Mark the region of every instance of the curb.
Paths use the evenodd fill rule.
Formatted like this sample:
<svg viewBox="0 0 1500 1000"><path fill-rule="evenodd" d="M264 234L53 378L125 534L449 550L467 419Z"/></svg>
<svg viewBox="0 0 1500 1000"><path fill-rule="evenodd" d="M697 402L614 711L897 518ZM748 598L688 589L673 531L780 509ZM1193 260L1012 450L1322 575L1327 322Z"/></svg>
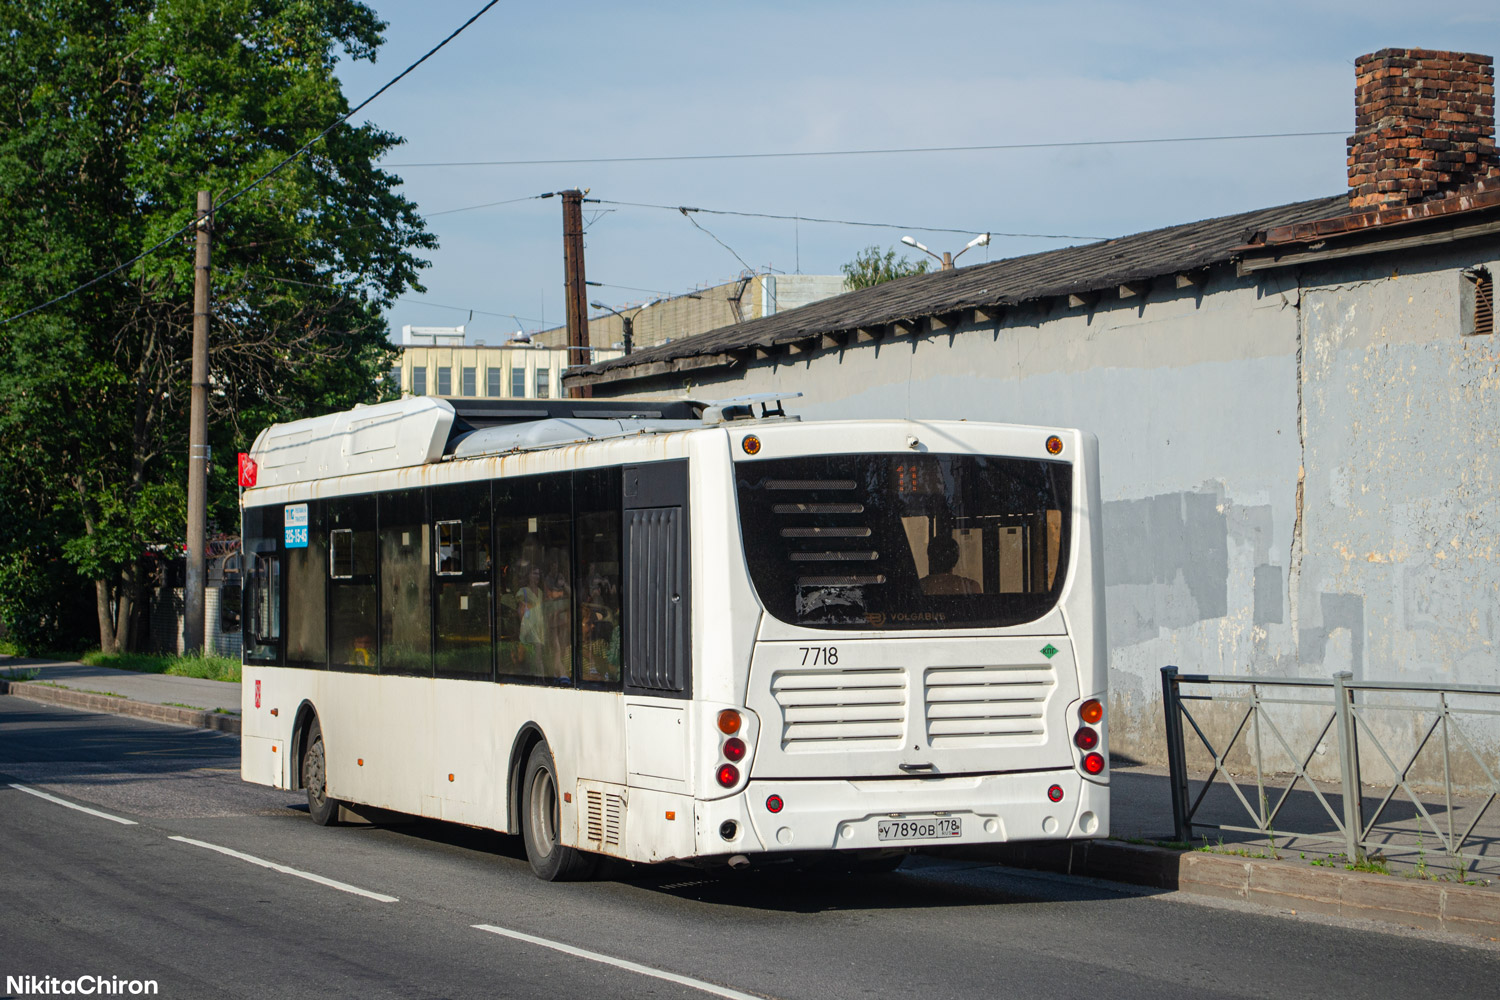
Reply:
<svg viewBox="0 0 1500 1000"><path fill-rule="evenodd" d="M138 701L24 681L0 680L0 695L10 695L33 701L105 713L139 718L237 734L241 733L241 718L233 715Z"/></svg>
<svg viewBox="0 0 1500 1000"><path fill-rule="evenodd" d="M1306 867L1299 864L1097 840L1068 843L1022 843L955 852L953 856L1221 898L1232 899L1331 916L1368 919L1490 939L1500 938L1500 892L1478 887L1409 880L1399 877Z"/></svg>

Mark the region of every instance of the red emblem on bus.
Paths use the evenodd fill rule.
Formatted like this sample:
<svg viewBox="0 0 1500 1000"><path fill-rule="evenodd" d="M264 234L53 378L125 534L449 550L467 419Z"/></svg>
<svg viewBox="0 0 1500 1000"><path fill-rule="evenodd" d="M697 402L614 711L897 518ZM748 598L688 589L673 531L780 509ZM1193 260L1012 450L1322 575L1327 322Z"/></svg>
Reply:
<svg viewBox="0 0 1500 1000"><path fill-rule="evenodd" d="M241 487L250 488L256 486L257 470L257 464L248 453L238 453L238 482Z"/></svg>
<svg viewBox="0 0 1500 1000"><path fill-rule="evenodd" d="M255 706L257 709L261 707L261 681L257 679L254 685Z"/></svg>

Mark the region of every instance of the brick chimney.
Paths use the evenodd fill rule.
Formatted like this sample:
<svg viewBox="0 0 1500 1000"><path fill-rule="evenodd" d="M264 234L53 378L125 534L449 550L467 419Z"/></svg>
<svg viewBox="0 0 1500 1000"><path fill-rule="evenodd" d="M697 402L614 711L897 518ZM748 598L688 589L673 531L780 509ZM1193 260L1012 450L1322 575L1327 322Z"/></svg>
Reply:
<svg viewBox="0 0 1500 1000"><path fill-rule="evenodd" d="M1386 48L1356 60L1356 133L1348 139L1348 171L1351 209L1357 211L1400 206L1445 198L1484 177L1500 177L1495 141L1493 60L1490 56L1419 49Z"/></svg>

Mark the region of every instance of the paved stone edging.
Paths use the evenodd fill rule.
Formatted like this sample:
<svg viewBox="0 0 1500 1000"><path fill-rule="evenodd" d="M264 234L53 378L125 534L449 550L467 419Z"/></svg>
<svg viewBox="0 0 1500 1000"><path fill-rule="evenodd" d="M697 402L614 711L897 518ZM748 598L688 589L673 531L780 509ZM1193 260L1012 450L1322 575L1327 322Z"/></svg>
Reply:
<svg viewBox="0 0 1500 1000"><path fill-rule="evenodd" d="M0 695L11 695L34 701L82 709L239 734L242 730L239 716L139 701L24 681L0 680Z"/></svg>
<svg viewBox="0 0 1500 1000"><path fill-rule="evenodd" d="M1022 843L961 852L962 856L1125 883L1240 900L1313 913L1374 920L1495 939L1500 937L1500 890L1322 868L1286 861L1262 860L1198 851L1184 851L1101 840L1071 843Z"/></svg>

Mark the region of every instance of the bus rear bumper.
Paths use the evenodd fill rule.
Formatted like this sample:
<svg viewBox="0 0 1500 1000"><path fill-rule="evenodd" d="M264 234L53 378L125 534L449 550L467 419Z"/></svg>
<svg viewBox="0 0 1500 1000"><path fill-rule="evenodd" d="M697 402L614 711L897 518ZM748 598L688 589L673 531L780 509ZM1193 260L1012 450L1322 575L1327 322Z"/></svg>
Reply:
<svg viewBox="0 0 1500 1000"><path fill-rule="evenodd" d="M872 780L752 780L742 796L698 803L699 854L729 851L742 853L920 848L949 844L983 844L1013 841L1057 840L1107 837L1109 829L1108 786L1090 782L1073 769L963 777ZM1053 801L1048 792L1060 787L1061 799ZM736 837L724 838L733 820Z"/></svg>

